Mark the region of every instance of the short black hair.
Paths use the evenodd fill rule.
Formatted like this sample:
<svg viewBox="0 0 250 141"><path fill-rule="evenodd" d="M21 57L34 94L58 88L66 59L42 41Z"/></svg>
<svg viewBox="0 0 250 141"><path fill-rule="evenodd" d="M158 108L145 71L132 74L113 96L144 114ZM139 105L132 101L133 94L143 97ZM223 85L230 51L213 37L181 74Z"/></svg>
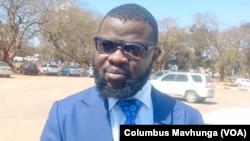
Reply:
<svg viewBox="0 0 250 141"><path fill-rule="evenodd" d="M100 26L101 26L104 20L108 17L112 17L117 18L121 20L127 21L128 20L137 21L141 21L146 23L150 25L152 29L151 38L150 36L152 44L157 45L158 41L158 26L156 20L152 14L145 8L137 4L133 3L127 3L129 4L124 4L116 7L109 11L105 16L102 21Z"/></svg>

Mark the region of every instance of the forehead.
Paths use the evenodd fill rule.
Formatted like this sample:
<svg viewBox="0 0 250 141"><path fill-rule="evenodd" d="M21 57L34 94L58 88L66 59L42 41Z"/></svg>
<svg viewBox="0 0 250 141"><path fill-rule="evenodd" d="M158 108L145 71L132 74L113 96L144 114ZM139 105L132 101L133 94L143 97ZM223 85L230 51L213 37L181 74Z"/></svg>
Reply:
<svg viewBox="0 0 250 141"><path fill-rule="evenodd" d="M128 20L126 21L111 17L107 17L103 22L101 26L99 31L98 36L119 41L123 41L132 42L132 41L139 42L148 43L150 38L151 32L152 34L152 29L150 25L149 24L142 21L136 21Z"/></svg>

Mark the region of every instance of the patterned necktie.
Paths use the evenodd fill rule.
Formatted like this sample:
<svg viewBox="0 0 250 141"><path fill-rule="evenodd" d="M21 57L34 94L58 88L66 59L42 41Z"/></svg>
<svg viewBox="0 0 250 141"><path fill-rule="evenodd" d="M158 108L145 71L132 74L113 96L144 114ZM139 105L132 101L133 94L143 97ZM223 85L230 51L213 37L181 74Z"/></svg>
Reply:
<svg viewBox="0 0 250 141"><path fill-rule="evenodd" d="M119 103L117 103L121 108L126 117L125 124L135 124L135 122L136 116L142 104L143 103L139 100L135 99L130 99L128 100L121 100L117 102Z"/></svg>

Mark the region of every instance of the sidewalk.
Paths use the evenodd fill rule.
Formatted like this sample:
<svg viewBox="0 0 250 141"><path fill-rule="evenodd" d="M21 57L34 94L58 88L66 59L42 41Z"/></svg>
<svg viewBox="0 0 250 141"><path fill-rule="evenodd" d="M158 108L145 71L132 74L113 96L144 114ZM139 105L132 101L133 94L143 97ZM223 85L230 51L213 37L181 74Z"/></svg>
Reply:
<svg viewBox="0 0 250 141"><path fill-rule="evenodd" d="M215 82L215 87L218 88L224 89L237 90L242 91L246 91L250 92L250 87L241 87L231 86L227 84L221 82L217 82L216 84Z"/></svg>

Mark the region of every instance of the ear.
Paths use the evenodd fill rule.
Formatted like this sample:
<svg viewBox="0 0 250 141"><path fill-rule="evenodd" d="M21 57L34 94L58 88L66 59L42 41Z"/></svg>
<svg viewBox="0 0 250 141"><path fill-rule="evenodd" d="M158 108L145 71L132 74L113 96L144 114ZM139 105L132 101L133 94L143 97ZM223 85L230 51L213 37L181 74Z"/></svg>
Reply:
<svg viewBox="0 0 250 141"><path fill-rule="evenodd" d="M161 53L161 49L157 47L157 48L154 49L154 52L153 61L157 61L157 60L159 57Z"/></svg>

